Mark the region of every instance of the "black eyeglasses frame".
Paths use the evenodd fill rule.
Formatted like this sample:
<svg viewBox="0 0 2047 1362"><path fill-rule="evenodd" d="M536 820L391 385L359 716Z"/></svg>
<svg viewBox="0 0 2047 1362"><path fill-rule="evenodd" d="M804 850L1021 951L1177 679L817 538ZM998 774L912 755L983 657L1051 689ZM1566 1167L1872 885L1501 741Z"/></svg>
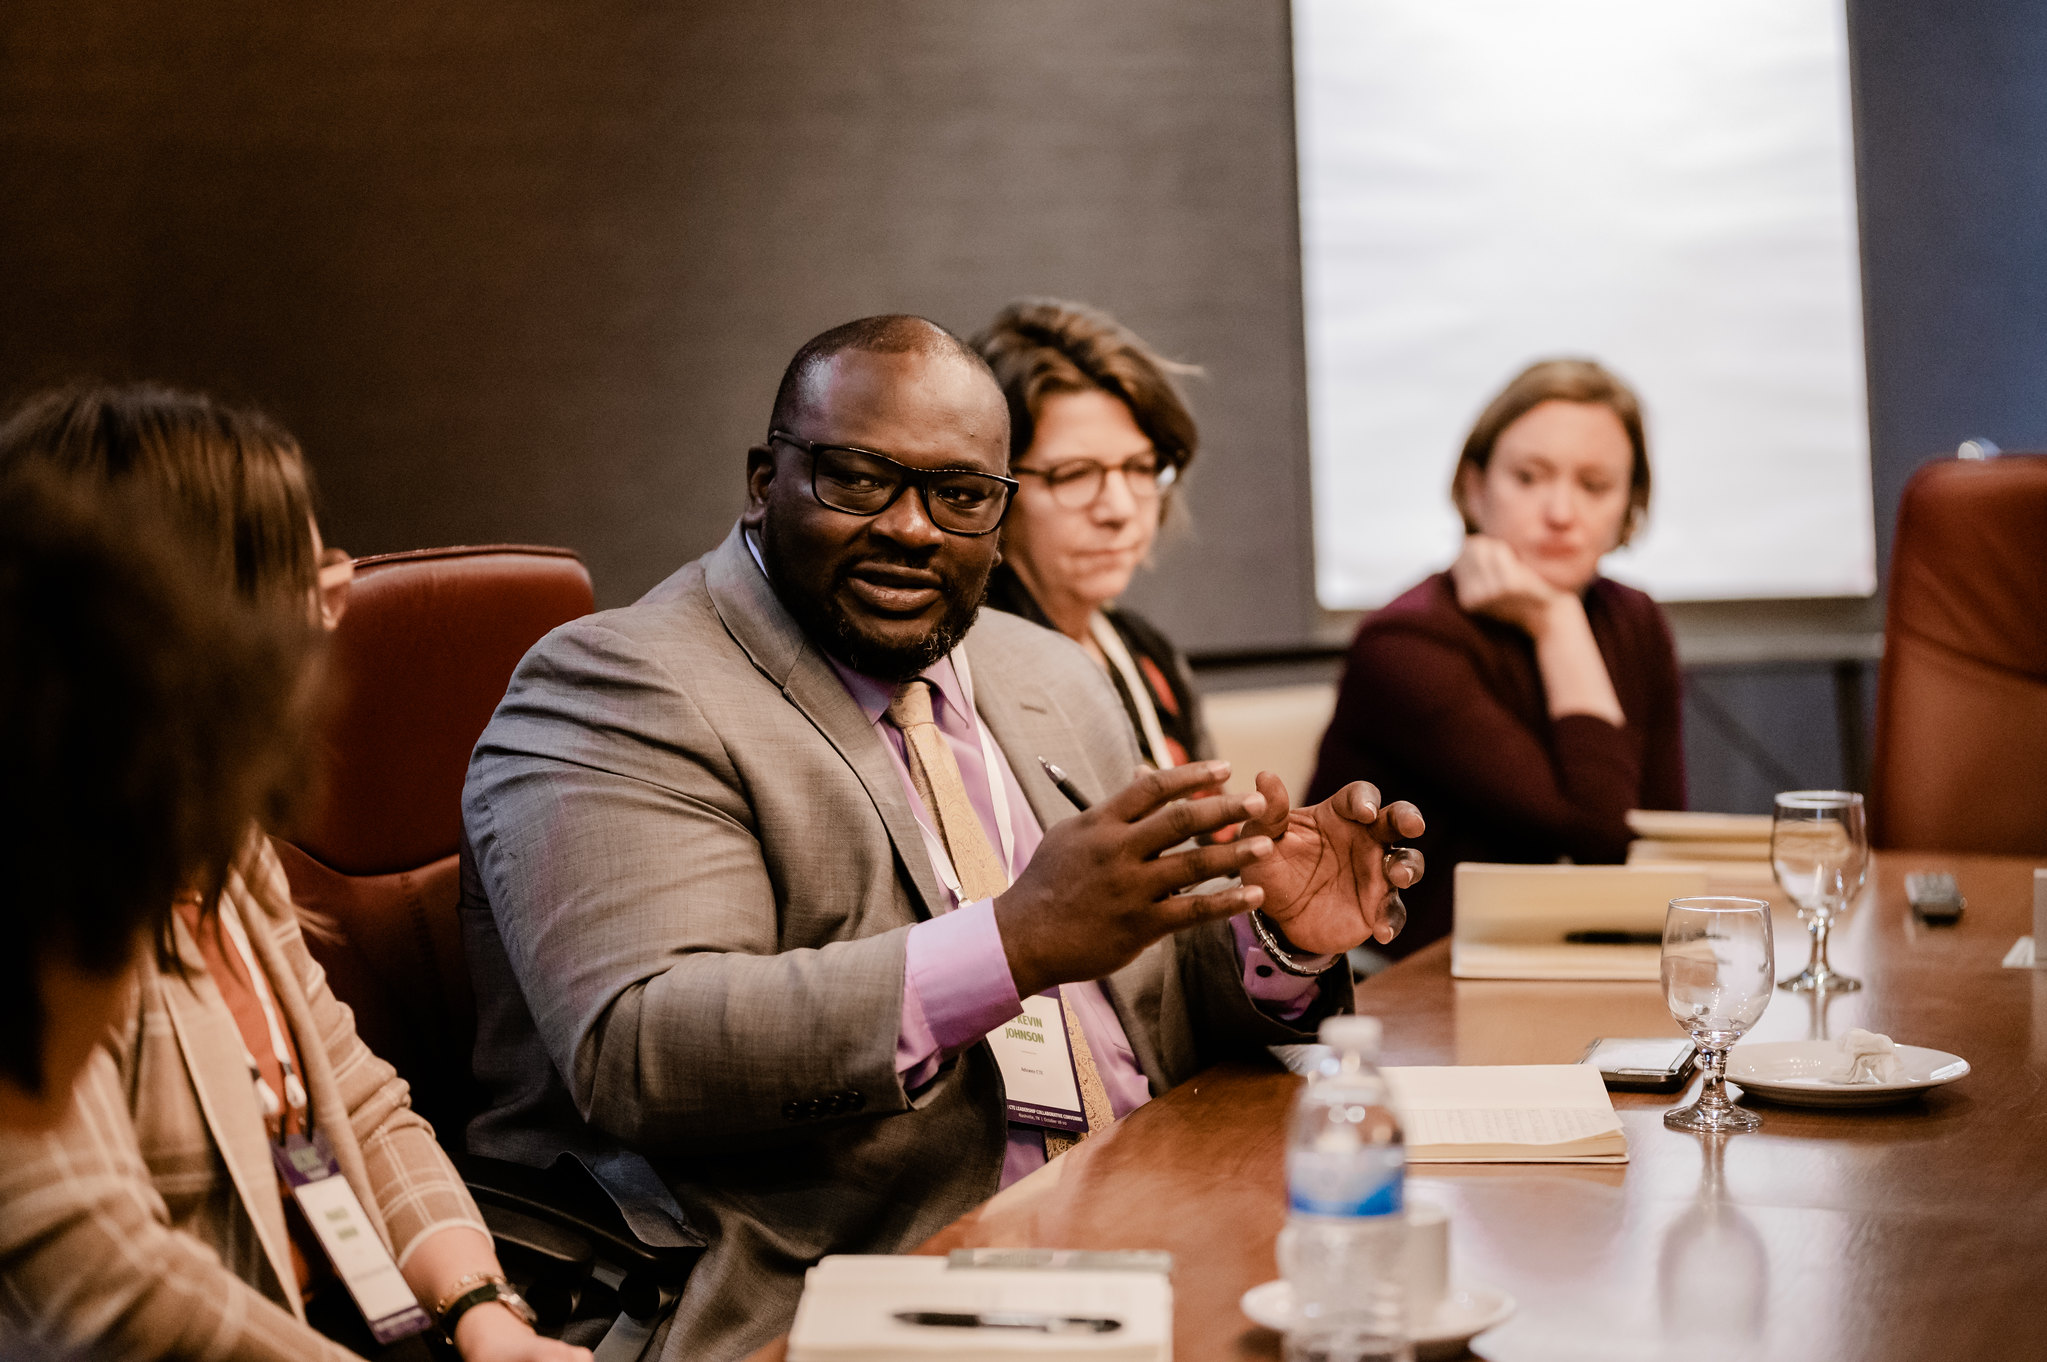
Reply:
<svg viewBox="0 0 2047 1362"><path fill-rule="evenodd" d="M976 538L997 532L1015 501L1015 496L1021 485L1017 479L967 468L923 469L915 468L881 452L857 446L808 440L779 429L772 429L768 435L769 442L782 442L804 453L810 459L810 484L813 497L821 505L840 513L871 519L886 513L900 498L905 487L916 486L927 519L942 532L960 537ZM872 511L857 511L834 505L820 494L817 487L817 455L820 450L842 451L877 460L898 472L899 480L895 489L881 506ZM1003 489L1004 503L993 525L983 530L956 529L942 523L933 509L930 496L931 481L937 477L962 475L984 479L999 485Z"/></svg>

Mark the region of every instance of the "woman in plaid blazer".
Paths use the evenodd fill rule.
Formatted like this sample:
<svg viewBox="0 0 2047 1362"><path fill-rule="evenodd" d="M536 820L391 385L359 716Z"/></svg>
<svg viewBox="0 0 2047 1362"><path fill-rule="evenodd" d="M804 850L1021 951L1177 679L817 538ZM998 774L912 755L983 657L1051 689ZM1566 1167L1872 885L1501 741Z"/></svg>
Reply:
<svg viewBox="0 0 2047 1362"><path fill-rule="evenodd" d="M407 1084L366 1048L307 948L280 862L256 830L212 905L190 901L164 916L156 950L141 953L116 1020L87 1064L67 1115L48 1133L0 1133L0 1353L105 1358L344 1359L353 1355L307 1322L326 1318L335 1336L369 1338L280 1186L270 1143L278 1128L317 1129L414 1294L430 1310L502 1277L486 1226L427 1123L410 1110ZM324 566L303 459L290 436L261 417L220 407L202 397L143 387L66 391L34 400L0 429L0 471L41 462L87 478L160 492L201 549L216 547L219 576L257 604L333 624L348 575L345 555ZM509 1306L489 1299L461 1315L454 1336L465 1362L587 1362L588 1352L539 1337ZM249 1008L282 1022L271 1071L263 1068Z"/></svg>

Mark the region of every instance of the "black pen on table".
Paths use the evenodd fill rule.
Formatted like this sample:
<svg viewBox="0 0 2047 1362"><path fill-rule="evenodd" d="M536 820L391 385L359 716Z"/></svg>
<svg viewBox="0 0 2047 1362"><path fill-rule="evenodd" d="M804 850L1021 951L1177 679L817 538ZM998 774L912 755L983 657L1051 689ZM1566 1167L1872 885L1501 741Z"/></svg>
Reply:
<svg viewBox="0 0 2047 1362"><path fill-rule="evenodd" d="M1079 811L1087 811L1091 806L1091 802L1078 788L1061 768L1040 755L1037 759L1057 790Z"/></svg>

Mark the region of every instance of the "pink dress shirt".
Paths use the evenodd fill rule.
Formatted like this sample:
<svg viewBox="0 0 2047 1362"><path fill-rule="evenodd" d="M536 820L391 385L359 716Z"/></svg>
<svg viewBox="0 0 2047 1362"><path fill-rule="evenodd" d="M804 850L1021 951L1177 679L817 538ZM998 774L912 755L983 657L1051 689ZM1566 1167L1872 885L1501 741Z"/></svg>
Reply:
<svg viewBox="0 0 2047 1362"><path fill-rule="evenodd" d="M949 895L945 911L911 928L906 949L906 976L895 1068L912 1091L931 1081L943 1063L1022 1011L989 898L961 905ZM955 758L972 804L992 847L1002 851L1001 831L995 817L990 776L1006 783L1014 850L1013 878L1025 868L1044 835L1004 754L995 747L998 771L988 772L974 714L949 657L922 673L935 684L934 717ZM1072 1001L1117 1119L1144 1104L1152 1096L1117 1015L1098 983L1085 982L1052 989ZM1232 920L1248 994L1274 1016L1288 1021L1308 1010L1319 982L1277 971L1241 917ZM833 660L842 681L884 738L910 806L926 829L936 830L910 777L902 733L884 718L895 685L857 673ZM1041 1130L1012 1124L1001 1180L1004 1187L1046 1162Z"/></svg>

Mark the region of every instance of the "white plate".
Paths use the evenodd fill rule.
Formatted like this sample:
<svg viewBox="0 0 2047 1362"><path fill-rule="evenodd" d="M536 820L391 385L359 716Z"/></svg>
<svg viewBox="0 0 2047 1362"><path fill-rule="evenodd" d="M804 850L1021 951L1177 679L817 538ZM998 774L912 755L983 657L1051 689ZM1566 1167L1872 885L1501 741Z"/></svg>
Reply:
<svg viewBox="0 0 2047 1362"><path fill-rule="evenodd" d="M1445 1359L1459 1356L1473 1337L1504 1322L1516 1310L1516 1302L1508 1294L1490 1287L1454 1288L1445 1295L1431 1319L1415 1327L1413 1339L1418 1359ZM1262 1326L1282 1332L1288 1328L1294 1311L1291 1285L1283 1279L1268 1282L1247 1291L1239 1300L1243 1313Z"/></svg>
<svg viewBox="0 0 2047 1362"><path fill-rule="evenodd" d="M1888 1083L1844 1083L1818 1077L1839 1059L1839 1047L1832 1041L1738 1043L1729 1053L1725 1076L1748 1092L1780 1103L1826 1107L1868 1107L1899 1102L1967 1075L1971 1066L1958 1056L1935 1049L1904 1045L1894 1047L1902 1069L1899 1079Z"/></svg>

